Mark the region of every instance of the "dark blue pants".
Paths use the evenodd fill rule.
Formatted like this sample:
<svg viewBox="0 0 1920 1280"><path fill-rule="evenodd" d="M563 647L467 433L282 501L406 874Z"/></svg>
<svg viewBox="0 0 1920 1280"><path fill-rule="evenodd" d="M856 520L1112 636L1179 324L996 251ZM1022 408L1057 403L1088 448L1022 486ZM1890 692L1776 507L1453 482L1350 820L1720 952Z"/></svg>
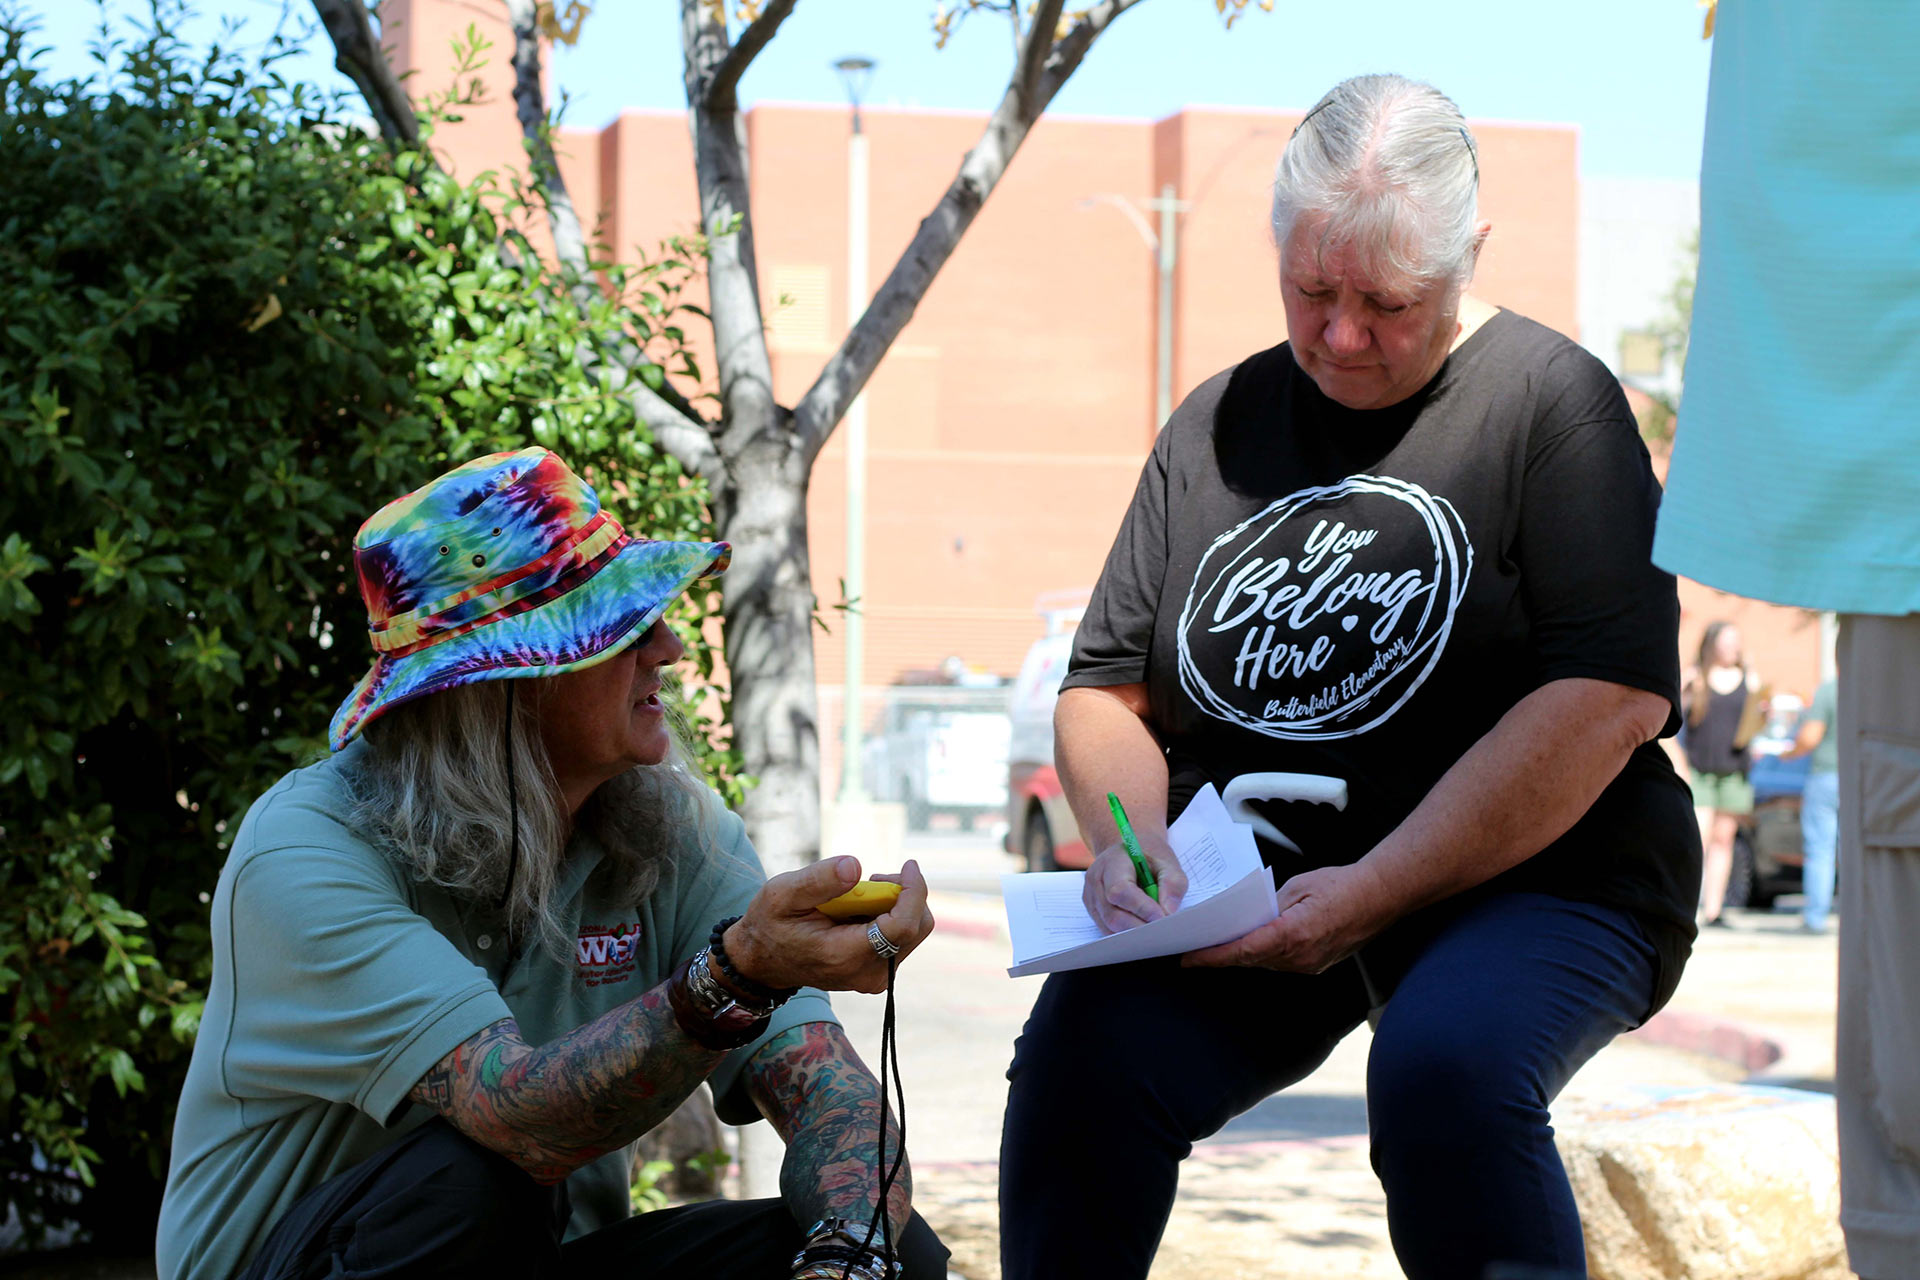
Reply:
<svg viewBox="0 0 1920 1280"><path fill-rule="evenodd" d="M362 1162L310 1190L290 1206L243 1273L241 1280L378 1280L403 1277L511 1277L515 1280L607 1276L651 1280L762 1280L786 1275L804 1237L782 1200L714 1201L656 1210L562 1243L569 1212L565 1184L541 1186L511 1162L435 1119ZM944 1277L948 1252L916 1213L896 1246L906 1280Z"/></svg>
<svg viewBox="0 0 1920 1280"><path fill-rule="evenodd" d="M1377 1028L1369 1062L1367 1098L1373 1165L1385 1188L1393 1249L1410 1280L1486 1280L1491 1275L1585 1276L1584 1246L1571 1190L1552 1140L1548 1107L1574 1071L1612 1038L1645 1018L1654 989L1654 952L1627 913L1532 893L1488 897L1459 911L1420 949L1396 987ZM1367 1013L1368 995L1351 960L1310 977L1250 969L1181 969L1173 961L1152 961L1052 975L1014 1050L1001 1154L1001 1243L1004 1280L1085 1275L1117 1280L1147 1275L1173 1203L1180 1160L1230 1119L1312 1072Z"/></svg>

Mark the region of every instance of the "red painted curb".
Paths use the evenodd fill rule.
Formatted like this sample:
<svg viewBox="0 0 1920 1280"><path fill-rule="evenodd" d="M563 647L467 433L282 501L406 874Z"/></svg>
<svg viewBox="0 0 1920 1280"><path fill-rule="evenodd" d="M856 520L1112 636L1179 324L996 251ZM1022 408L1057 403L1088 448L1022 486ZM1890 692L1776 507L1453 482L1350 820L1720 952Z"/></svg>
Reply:
<svg viewBox="0 0 1920 1280"><path fill-rule="evenodd" d="M1000 939L1005 932L999 925L985 921L942 917L936 913L935 934L955 935L992 941Z"/></svg>
<svg viewBox="0 0 1920 1280"><path fill-rule="evenodd" d="M1779 1061L1785 1053L1780 1044L1757 1030L1726 1020L1706 1015L1668 1009L1660 1012L1630 1035L1644 1042L1703 1054L1739 1067L1750 1074L1766 1069Z"/></svg>

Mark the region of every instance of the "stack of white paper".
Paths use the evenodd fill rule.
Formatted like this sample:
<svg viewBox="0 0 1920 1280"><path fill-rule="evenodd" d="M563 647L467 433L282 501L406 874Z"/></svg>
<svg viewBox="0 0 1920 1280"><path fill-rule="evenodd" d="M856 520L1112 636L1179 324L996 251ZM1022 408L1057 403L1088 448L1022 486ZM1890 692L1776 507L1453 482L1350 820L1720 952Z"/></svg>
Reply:
<svg viewBox="0 0 1920 1280"><path fill-rule="evenodd" d="M1014 962L1008 974L1017 977L1183 953L1235 939L1278 916L1272 870L1262 864L1251 827L1233 822L1211 784L1203 788L1169 829L1169 844L1189 879L1188 891L1176 914L1110 935L1088 913L1082 902L1083 871L1005 874L1002 881Z"/></svg>

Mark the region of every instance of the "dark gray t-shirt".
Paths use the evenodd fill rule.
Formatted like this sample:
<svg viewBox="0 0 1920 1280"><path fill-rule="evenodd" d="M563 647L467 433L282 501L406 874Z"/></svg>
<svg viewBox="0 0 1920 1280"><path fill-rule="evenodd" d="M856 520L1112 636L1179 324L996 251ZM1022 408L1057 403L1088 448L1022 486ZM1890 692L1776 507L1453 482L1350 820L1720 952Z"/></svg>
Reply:
<svg viewBox="0 0 1920 1280"><path fill-rule="evenodd" d="M1280 345L1198 387L1161 432L1080 627L1066 687L1146 683L1152 727L1169 758L1171 818L1203 784L1261 771L1323 774L1348 782L1348 807L1274 802L1265 813L1305 854L1266 849L1280 872L1356 861L1400 823L1446 771L1528 693L1558 678L1589 677L1655 692L1675 706L1665 732L1679 727L1676 581L1649 560L1660 490L1620 387L1601 363L1561 334L1501 311L1456 350L1430 384L1400 406L1360 413L1330 402ZM1633 911L1662 957L1661 1001L1677 980L1692 934L1701 856L1688 793L1657 744L1645 744L1569 833L1481 890L1525 889Z"/></svg>

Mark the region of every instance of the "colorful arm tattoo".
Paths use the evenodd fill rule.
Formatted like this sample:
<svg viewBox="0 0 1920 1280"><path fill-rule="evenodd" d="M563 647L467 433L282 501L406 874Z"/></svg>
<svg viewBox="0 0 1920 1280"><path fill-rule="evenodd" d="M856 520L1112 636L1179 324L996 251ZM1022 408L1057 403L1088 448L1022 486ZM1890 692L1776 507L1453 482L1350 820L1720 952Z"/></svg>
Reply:
<svg viewBox="0 0 1920 1280"><path fill-rule="evenodd" d="M823 1217L842 1217L864 1222L872 1216L882 1171L876 1166L881 1107L878 1081L862 1062L840 1027L829 1022L798 1025L768 1042L750 1059L745 1075L750 1097L788 1144L781 1176L782 1195L803 1226ZM906 1227L911 1201L911 1171L904 1161L889 1196L888 1213L896 1236ZM887 1157L890 1164L899 1148L898 1116L889 1116Z"/></svg>
<svg viewBox="0 0 1920 1280"><path fill-rule="evenodd" d="M665 1119L725 1056L691 1041L674 1020L665 984L538 1049L525 1043L513 1018L497 1021L458 1046L422 1077L408 1096L443 1115L464 1134L512 1160L541 1183L554 1183L601 1155L623 1146Z"/></svg>

